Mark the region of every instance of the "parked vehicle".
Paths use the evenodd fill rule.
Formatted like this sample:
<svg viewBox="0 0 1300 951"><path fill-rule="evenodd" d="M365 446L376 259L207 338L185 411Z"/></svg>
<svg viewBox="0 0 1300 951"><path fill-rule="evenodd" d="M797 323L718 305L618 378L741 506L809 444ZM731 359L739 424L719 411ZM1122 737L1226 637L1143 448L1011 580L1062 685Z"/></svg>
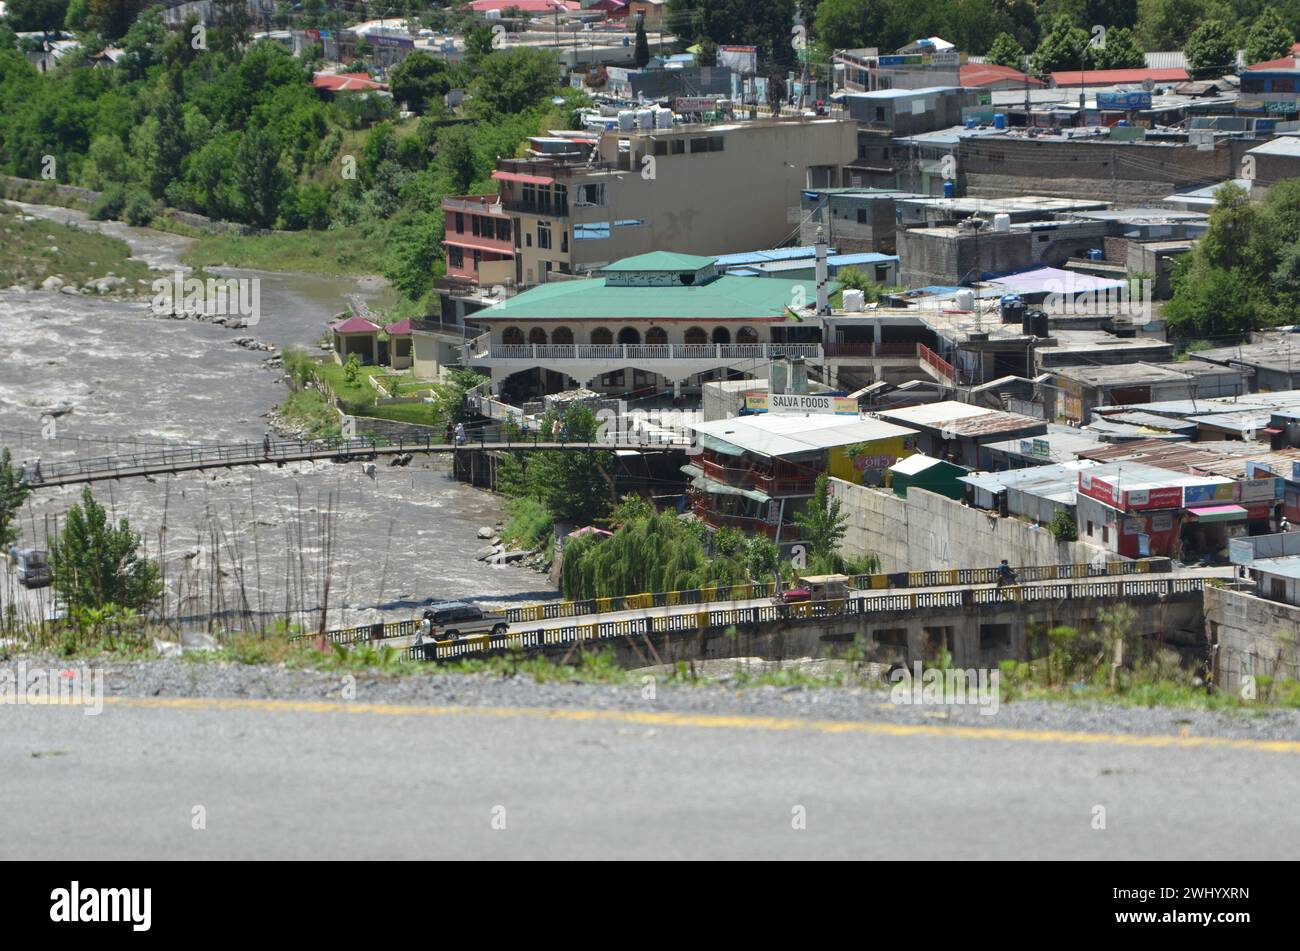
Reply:
<svg viewBox="0 0 1300 951"><path fill-rule="evenodd" d="M508 631L508 623L503 612L485 612L481 608L465 602L452 601L434 602L428 608L433 614L432 622L435 629L434 635L436 639L456 638L481 634L501 635Z"/></svg>
<svg viewBox="0 0 1300 951"><path fill-rule="evenodd" d="M52 574L46 553L36 549L20 549L15 546L9 549L8 560L11 567L16 568L18 581L29 589L45 587L52 583Z"/></svg>

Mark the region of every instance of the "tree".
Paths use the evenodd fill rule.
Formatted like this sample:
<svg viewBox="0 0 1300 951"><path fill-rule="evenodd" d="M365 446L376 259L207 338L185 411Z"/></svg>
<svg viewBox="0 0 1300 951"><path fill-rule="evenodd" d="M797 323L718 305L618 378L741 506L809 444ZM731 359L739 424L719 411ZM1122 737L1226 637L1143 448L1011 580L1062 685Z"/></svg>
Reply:
<svg viewBox="0 0 1300 951"><path fill-rule="evenodd" d="M17 513L25 501L30 490L26 483L21 479L19 471L12 465L10 452L7 448L0 452L0 549L5 549L16 541L19 533L13 526Z"/></svg>
<svg viewBox="0 0 1300 951"><path fill-rule="evenodd" d="M1189 36L1184 50L1191 74L1197 79L1221 76L1235 69L1237 43L1236 30L1222 20L1212 19L1203 22Z"/></svg>
<svg viewBox="0 0 1300 951"><path fill-rule="evenodd" d="M644 25L644 17L638 17L635 36L634 63L638 69L644 69L650 58L650 53Z"/></svg>
<svg viewBox="0 0 1300 951"><path fill-rule="evenodd" d="M8 25L17 32L40 31L44 33L57 32L63 27L68 9L68 0L9 0L6 6L6 13Z"/></svg>
<svg viewBox="0 0 1300 951"><path fill-rule="evenodd" d="M841 500L830 498L827 474L823 472L817 476L813 495L804 509L794 516L795 522L800 526L804 540L808 543L810 553L818 564L823 565L836 557L839 546L847 530L847 516L841 515Z"/></svg>
<svg viewBox="0 0 1300 951"><path fill-rule="evenodd" d="M794 0L700 0L700 33L718 44L744 44L757 46L759 62L783 70L794 66L795 56L791 41L795 7Z"/></svg>
<svg viewBox="0 0 1300 951"><path fill-rule="evenodd" d="M1059 16L1054 22L1050 31L1042 39L1032 57L1034 69L1040 76L1053 72L1067 70L1077 70L1085 66L1084 56L1088 46L1089 34L1065 16Z"/></svg>
<svg viewBox="0 0 1300 951"><path fill-rule="evenodd" d="M614 458L611 452L592 449L588 451L546 451L531 453L523 462L513 459L504 460L499 470L499 484L506 495L529 496L541 502L558 518L585 525L602 516L609 510L612 493L611 473ZM591 409L575 402L562 412L553 408L542 419L542 430L546 437L569 442L587 442L597 440L599 424Z"/></svg>
<svg viewBox="0 0 1300 951"><path fill-rule="evenodd" d="M425 114L431 102L439 102L451 88L451 75L447 62L433 57L423 50L417 50L392 69L389 79L390 90L394 98L406 104L408 109L418 114Z"/></svg>
<svg viewBox="0 0 1300 951"><path fill-rule="evenodd" d="M506 51L494 51L482 60L472 89L474 107L482 118L489 119L520 112L529 107L536 105L555 92L558 82L558 66L552 54L541 50L514 48Z"/></svg>
<svg viewBox="0 0 1300 951"><path fill-rule="evenodd" d="M149 0L89 0L89 21L106 39L113 40L121 37L126 33L139 12L148 4Z"/></svg>
<svg viewBox="0 0 1300 951"><path fill-rule="evenodd" d="M1226 0L1137 0L1137 35L1140 43L1144 49L1162 51L1184 49L1192 33L1207 20L1216 19L1225 23L1234 21L1234 13Z"/></svg>
<svg viewBox="0 0 1300 951"><path fill-rule="evenodd" d="M1025 50L1013 35L1004 32L999 34L994 40L985 57L987 63L1023 70L1025 66Z"/></svg>
<svg viewBox="0 0 1300 951"><path fill-rule="evenodd" d="M1091 65L1099 69L1130 69L1143 68L1146 64L1145 54L1137 42L1131 30L1121 27L1115 27L1106 32L1103 46L1094 48L1090 51L1092 55Z"/></svg>
<svg viewBox="0 0 1300 951"><path fill-rule="evenodd" d="M236 151L232 182L245 221L262 227L271 227L275 222L286 178L279 166L279 148L266 133L256 128L245 132Z"/></svg>
<svg viewBox="0 0 1300 951"><path fill-rule="evenodd" d="M141 536L131 529L127 519L122 518L116 527L110 524L106 513L86 487L80 504L74 504L67 516L63 530L50 548L53 587L63 596L72 612L88 609L102 609L111 605L119 608L140 611L152 605L161 595L158 564L140 554Z"/></svg>
<svg viewBox="0 0 1300 951"><path fill-rule="evenodd" d="M1278 59L1289 53L1295 37L1272 8L1266 7L1252 23L1245 37L1245 55L1247 64L1251 64Z"/></svg>

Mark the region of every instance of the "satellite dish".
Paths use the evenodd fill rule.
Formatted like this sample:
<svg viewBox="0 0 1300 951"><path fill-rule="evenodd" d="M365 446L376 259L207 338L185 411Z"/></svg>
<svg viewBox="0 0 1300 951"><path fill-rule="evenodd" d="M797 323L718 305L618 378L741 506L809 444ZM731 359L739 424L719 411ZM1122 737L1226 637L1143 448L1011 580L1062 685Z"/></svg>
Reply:
<svg viewBox="0 0 1300 951"><path fill-rule="evenodd" d="M1155 86L1154 80L1149 76L1142 81L1142 87L1145 92L1152 92Z"/></svg>

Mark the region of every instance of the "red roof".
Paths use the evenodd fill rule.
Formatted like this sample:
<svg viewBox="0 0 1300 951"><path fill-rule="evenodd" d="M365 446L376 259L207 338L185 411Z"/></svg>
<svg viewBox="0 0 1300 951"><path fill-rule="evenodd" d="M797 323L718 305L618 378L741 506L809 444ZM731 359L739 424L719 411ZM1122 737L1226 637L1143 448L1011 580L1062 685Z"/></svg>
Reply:
<svg viewBox="0 0 1300 951"><path fill-rule="evenodd" d="M962 87L979 87L1006 80L1012 80L1018 84L1039 87L1046 85L1043 81L1033 77L1028 77L1022 72L1010 67L988 63L984 64L964 64L959 67L959 82Z"/></svg>
<svg viewBox="0 0 1300 951"><path fill-rule="evenodd" d="M1143 68L1123 69L1051 72L1052 86L1108 85L1127 83L1140 83L1148 78L1157 83L1163 83L1187 81L1190 77L1185 69L1177 68L1151 69Z"/></svg>
<svg viewBox="0 0 1300 951"><path fill-rule="evenodd" d="M388 88L387 84L373 80L367 73L341 73L337 74L323 73L314 73L312 83L315 88L333 91L355 91L376 89L384 90Z"/></svg>
<svg viewBox="0 0 1300 951"><path fill-rule="evenodd" d="M412 333L411 319L409 318L386 326L384 329L390 336L406 336Z"/></svg>
<svg viewBox="0 0 1300 951"><path fill-rule="evenodd" d="M1277 59L1254 64L1247 67L1248 70L1292 70L1297 68L1295 55L1289 55Z"/></svg>
<svg viewBox="0 0 1300 951"><path fill-rule="evenodd" d="M376 324L364 318L357 316L353 316L343 320L337 321L328 325L334 333L378 333L381 328Z"/></svg>

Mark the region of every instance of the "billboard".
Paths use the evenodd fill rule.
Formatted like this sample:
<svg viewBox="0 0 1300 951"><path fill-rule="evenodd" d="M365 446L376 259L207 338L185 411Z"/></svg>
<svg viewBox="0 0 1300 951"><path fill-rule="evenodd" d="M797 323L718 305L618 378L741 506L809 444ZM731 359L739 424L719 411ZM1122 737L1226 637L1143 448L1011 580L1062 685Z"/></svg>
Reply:
<svg viewBox="0 0 1300 951"><path fill-rule="evenodd" d="M1098 108L1104 110L1114 110L1133 111L1152 108L1152 93L1143 91L1126 91L1124 92L1098 92L1096 96Z"/></svg>
<svg viewBox="0 0 1300 951"><path fill-rule="evenodd" d="M764 394L760 395L746 395L745 400L745 408L752 412L795 413L812 413L856 416L859 414L857 401L846 397L800 394Z"/></svg>

